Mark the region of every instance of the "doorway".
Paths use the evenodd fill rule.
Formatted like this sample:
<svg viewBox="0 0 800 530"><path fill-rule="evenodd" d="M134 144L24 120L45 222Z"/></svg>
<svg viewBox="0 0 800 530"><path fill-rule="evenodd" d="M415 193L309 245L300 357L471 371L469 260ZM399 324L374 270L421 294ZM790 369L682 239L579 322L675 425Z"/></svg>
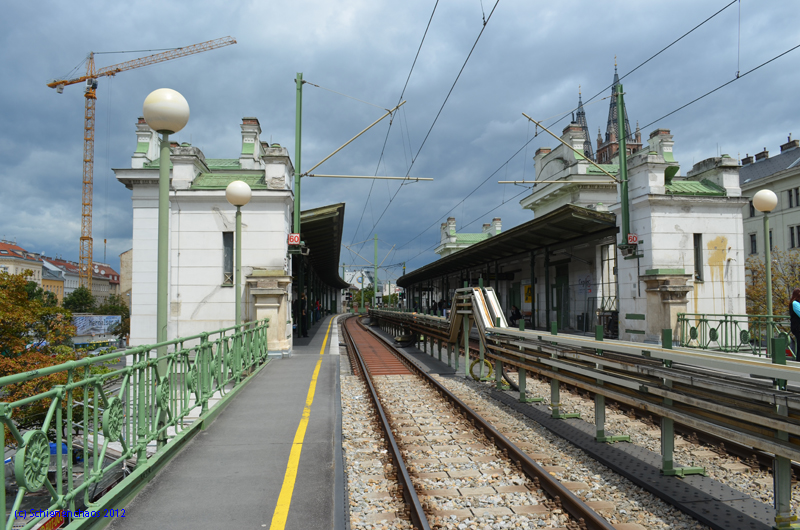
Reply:
<svg viewBox="0 0 800 530"><path fill-rule="evenodd" d="M554 299L554 308L556 312L556 318L558 330L566 329L569 327L570 317L569 313L570 309L569 305L569 275L568 264L556 266L555 284L554 287L555 294Z"/></svg>

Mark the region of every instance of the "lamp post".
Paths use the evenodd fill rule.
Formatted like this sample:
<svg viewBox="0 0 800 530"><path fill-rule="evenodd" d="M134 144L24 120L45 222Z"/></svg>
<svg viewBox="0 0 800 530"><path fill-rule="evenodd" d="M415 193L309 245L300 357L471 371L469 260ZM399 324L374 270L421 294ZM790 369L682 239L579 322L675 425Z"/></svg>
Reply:
<svg viewBox="0 0 800 530"><path fill-rule="evenodd" d="M235 251L235 321L237 326L241 325L241 233L242 229L241 220L241 212L240 208L245 205L250 201L252 194L250 186L242 181L238 180L230 183L226 189L226 198L230 204L236 206Z"/></svg>
<svg viewBox="0 0 800 530"><path fill-rule="evenodd" d="M772 340L772 288L771 255L768 214L777 206L778 199L776 194L772 191L767 189L762 189L756 193L753 199L753 207L764 214L764 229L766 293L767 330L766 334L768 355L773 359L775 352L772 351L771 338Z"/></svg>
<svg viewBox="0 0 800 530"><path fill-rule="evenodd" d="M161 134L159 168L157 280L157 344L167 341L168 289L169 223L169 198L170 154L169 135L182 130L188 121L190 113L187 101L181 94L172 89L162 88L151 92L146 98L143 105L143 113L145 120L150 127ZM159 360L158 367L159 376L163 378L166 374L166 360ZM166 347L161 345L158 349L158 357L166 356Z"/></svg>

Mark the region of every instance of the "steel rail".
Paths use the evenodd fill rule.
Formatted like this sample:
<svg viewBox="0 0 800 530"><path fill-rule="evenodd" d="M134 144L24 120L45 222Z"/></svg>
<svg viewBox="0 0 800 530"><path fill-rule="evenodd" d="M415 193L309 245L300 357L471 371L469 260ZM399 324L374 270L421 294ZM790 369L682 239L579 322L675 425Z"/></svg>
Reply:
<svg viewBox="0 0 800 530"><path fill-rule="evenodd" d="M384 343L401 358L405 360L410 369L420 376L442 396L462 412L478 430L482 431L484 435L515 463L517 464L529 479L536 483L571 515L579 523L584 522L586 530L614 530L613 526L604 518L588 506L578 497L554 478L541 466L533 460L523 451L474 411L465 403L423 370L403 352L398 350L383 337L370 330L374 336Z"/></svg>
<svg viewBox="0 0 800 530"><path fill-rule="evenodd" d="M685 389L669 389L661 386L661 378L680 380L688 377L691 381L704 380L695 373L683 373L681 366L696 360L696 356L676 359L676 365L666 372L664 368L657 369L651 363L655 360L661 362L672 350L659 349L659 359L630 354L631 345L616 341L598 342L539 333L519 332L505 329L493 330L487 341L486 358L533 372L628 404L645 408L648 412L668 417L691 428L751 446L756 449L800 461L800 441L794 433L800 428L790 403L797 393L769 390L770 401L787 404L789 416L779 417L764 410L764 401L748 404L742 402L739 394L736 407L749 412L751 420L746 428L739 422L723 419L735 412L720 416L714 421L705 416L704 407L697 407L697 402L709 401L701 395L690 396ZM576 350L600 349L626 356L631 363L649 365L644 373L635 374L614 373L614 369L596 370L584 358L577 364L570 357L580 355ZM417 316L412 325L437 327L438 320ZM788 441L781 441L765 429L791 433ZM380 317L407 321L408 317L390 313ZM595 363L605 364L606 357L590 356ZM674 401L674 405L662 404L665 393ZM762 422L752 423L752 415L760 415ZM594 384L597 377L606 380L606 385ZM702 366L693 369L709 369Z"/></svg>
<svg viewBox="0 0 800 530"><path fill-rule="evenodd" d="M348 349L354 353L362 372L365 381L369 389L370 397L380 419L380 424L385 436L390 453L394 461L398 478L403 488L402 492L409 510L412 523L420 530L431 530L431 529L397 443L392 432L389 422L372 381L370 372L348 328L348 322L353 317L348 317L342 327L345 341L348 345Z"/></svg>

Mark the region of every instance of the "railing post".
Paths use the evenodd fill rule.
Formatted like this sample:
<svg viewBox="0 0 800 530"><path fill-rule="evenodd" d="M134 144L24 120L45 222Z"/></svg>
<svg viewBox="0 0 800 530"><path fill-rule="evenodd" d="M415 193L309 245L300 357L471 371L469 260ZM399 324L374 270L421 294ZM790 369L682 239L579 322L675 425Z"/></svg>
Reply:
<svg viewBox="0 0 800 530"><path fill-rule="evenodd" d="M677 468L674 467L673 455L674 451L674 420L662 415L661 429L662 473L666 476L683 476L695 474L705 475L705 469L702 467L693 467L689 466ZM667 349L672 349L673 345L671 329L662 329L662 348ZM672 388L673 384L673 380L663 377L662 382L666 388ZM670 398L664 398L662 403L666 406L671 407L673 403ZM662 360L664 367L671 368L673 362L668 360Z"/></svg>
<svg viewBox="0 0 800 530"><path fill-rule="evenodd" d="M136 404L137 408L137 444L138 446L136 468L139 469L146 465L147 456L146 452L147 422L147 414L146 401L147 391L145 377L146 373L149 368L146 362L150 355L150 350L144 350L139 353L137 361L140 367L136 370L137 382ZM85 440L84 449L88 448L88 440ZM84 464L86 464L88 460L85 453Z"/></svg>
<svg viewBox="0 0 800 530"><path fill-rule="evenodd" d="M210 360L208 340L208 333L204 332L201 336L199 348L200 362L200 377L201 401L201 414L208 412L208 404L210 389Z"/></svg>

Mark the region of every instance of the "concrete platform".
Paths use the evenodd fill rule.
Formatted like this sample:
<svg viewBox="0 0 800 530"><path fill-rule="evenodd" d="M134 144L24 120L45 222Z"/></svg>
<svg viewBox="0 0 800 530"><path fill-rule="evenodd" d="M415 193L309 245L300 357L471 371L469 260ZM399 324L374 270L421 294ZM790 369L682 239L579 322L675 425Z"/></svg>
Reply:
<svg viewBox="0 0 800 530"><path fill-rule="evenodd" d="M336 316L326 318L310 328L308 338L295 339L293 355L288 358L272 360L241 392L209 427L198 435L158 476L154 478L126 508L126 518L114 519L110 529L153 529L285 528L293 530L328 529L345 529L345 492L341 450L341 409L339 379L340 362ZM321 362L291 497L283 496L289 503L285 526L273 520L281 490L287 488L287 466L304 409L317 362ZM320 354L327 333L325 352Z"/></svg>

